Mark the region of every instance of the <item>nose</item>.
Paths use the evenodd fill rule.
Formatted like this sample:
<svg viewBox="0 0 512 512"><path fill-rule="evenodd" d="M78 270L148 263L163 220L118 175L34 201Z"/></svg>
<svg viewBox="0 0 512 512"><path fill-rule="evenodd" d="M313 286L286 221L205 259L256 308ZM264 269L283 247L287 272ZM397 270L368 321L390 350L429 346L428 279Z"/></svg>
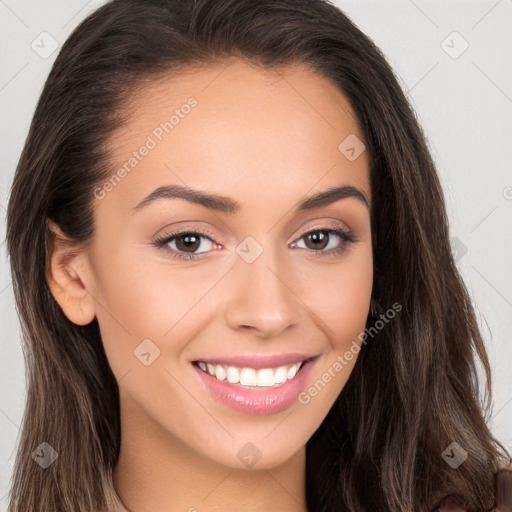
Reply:
<svg viewBox="0 0 512 512"><path fill-rule="evenodd" d="M234 269L230 274L229 292L225 310L225 319L230 328L237 331L251 330L260 338L269 338L276 337L286 329L298 323L301 306L301 302L294 289L294 285L288 273L283 270L277 263L277 259L266 255L270 252L265 250L253 263L248 263L241 258L237 258Z"/></svg>

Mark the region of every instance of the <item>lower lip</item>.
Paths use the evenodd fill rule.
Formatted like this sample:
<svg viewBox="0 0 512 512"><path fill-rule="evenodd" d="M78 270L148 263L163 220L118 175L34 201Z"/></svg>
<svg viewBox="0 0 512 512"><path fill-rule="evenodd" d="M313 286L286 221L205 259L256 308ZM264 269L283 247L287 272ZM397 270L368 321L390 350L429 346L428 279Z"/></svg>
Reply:
<svg viewBox="0 0 512 512"><path fill-rule="evenodd" d="M231 383L227 381L221 381L203 371L194 364L192 365L209 392L221 402L238 411L249 414L258 415L275 413L286 409L296 400L299 393L303 391L307 378L312 367L317 358L313 358L305 362L297 373L292 379L287 381L279 387L247 389Z"/></svg>

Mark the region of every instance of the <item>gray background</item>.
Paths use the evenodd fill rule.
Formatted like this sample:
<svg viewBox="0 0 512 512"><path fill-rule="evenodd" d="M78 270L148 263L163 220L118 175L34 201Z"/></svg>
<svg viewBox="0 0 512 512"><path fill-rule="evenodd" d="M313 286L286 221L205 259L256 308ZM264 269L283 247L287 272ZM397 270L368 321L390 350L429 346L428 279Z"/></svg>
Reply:
<svg viewBox="0 0 512 512"><path fill-rule="evenodd" d="M450 219L453 244L460 270L471 292L490 356L493 374L494 411L490 428L512 450L512 392L511 379L512 347L510 337L512 329L512 228L512 31L512 0L449 1L413 0L376 1L356 0L339 0L335 3L352 18L380 47L395 70L416 111L427 136L444 187ZM0 313L1 317L0 366L0 512L7 509L6 499L25 398L24 366L5 246L5 221L8 192L39 94L57 52L50 53L54 39L60 46L80 21L104 1L56 0L35 3L21 0L0 0L0 138L2 142L2 166L0 170Z"/></svg>

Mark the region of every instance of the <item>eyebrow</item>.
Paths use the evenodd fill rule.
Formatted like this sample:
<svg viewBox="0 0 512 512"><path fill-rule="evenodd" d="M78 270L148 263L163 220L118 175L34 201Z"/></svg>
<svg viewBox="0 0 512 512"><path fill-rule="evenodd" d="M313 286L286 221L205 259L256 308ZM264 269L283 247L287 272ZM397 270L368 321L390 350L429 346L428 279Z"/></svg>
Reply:
<svg viewBox="0 0 512 512"><path fill-rule="evenodd" d="M222 195L212 194L185 186L179 185L160 186L145 198L130 211L130 214L136 213L150 204L163 199L182 199L205 207L218 212L233 214L240 210L241 206L240 203L233 199ZM350 185L334 187L308 197L300 202L296 207L296 212L306 211L320 207L329 205L342 199L352 197L357 199L370 209L370 204L368 199L364 193L359 189Z"/></svg>

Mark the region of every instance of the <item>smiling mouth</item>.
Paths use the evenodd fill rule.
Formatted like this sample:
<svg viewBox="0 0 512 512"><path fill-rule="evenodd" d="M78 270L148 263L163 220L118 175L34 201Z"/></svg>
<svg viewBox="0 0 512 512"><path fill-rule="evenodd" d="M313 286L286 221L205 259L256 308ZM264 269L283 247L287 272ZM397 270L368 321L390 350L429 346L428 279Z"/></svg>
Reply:
<svg viewBox="0 0 512 512"><path fill-rule="evenodd" d="M296 363L266 368L253 368L245 366L236 366L221 364L214 364L201 361L194 361L193 364L206 374L222 382L226 382L250 389L259 388L278 388L296 376L305 364L305 363L314 358L310 358Z"/></svg>

